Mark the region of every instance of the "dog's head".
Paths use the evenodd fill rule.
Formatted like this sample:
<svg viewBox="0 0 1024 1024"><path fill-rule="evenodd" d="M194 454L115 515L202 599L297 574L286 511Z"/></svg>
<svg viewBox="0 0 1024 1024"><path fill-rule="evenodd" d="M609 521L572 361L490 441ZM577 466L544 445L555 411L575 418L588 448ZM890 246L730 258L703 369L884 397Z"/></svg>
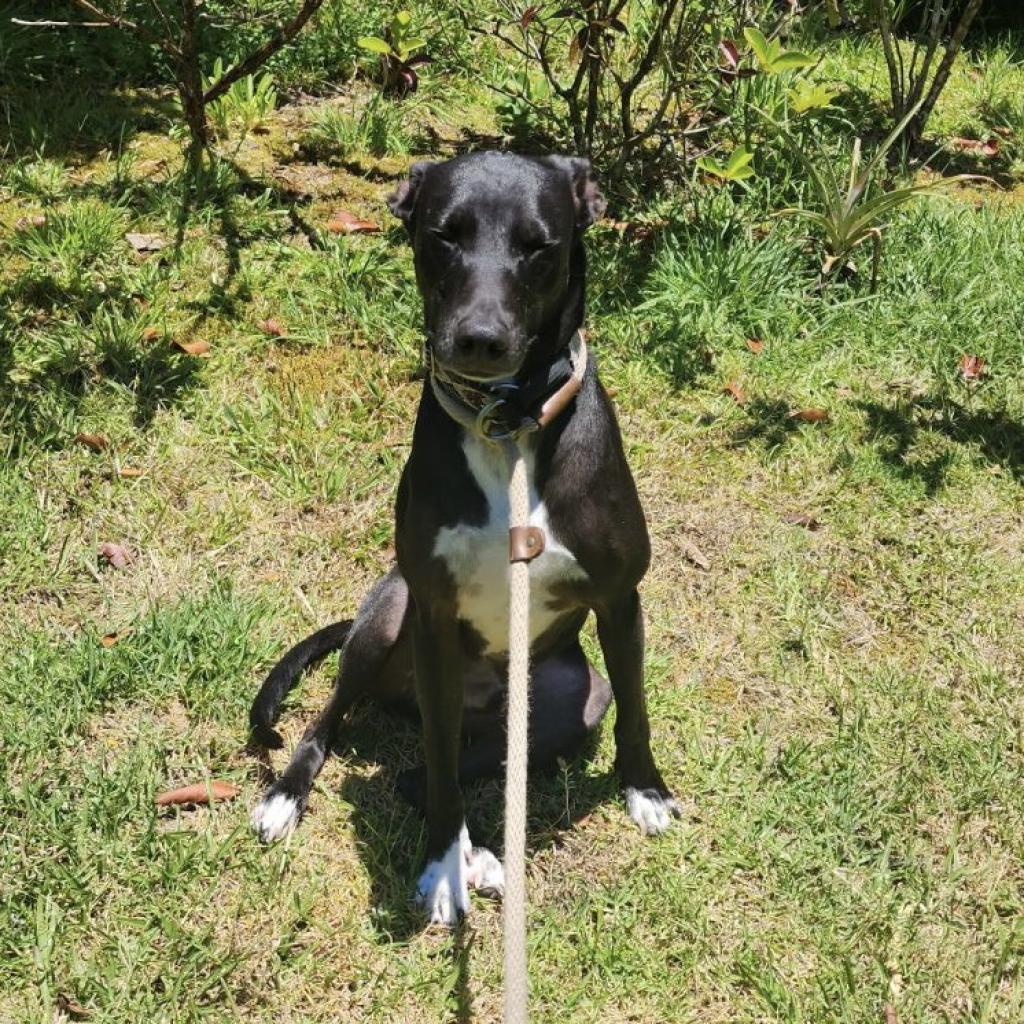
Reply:
<svg viewBox="0 0 1024 1024"><path fill-rule="evenodd" d="M406 224L413 245L417 281L423 300L427 338L439 363L446 370L481 381L505 379L554 352L581 322L583 307L584 258L580 235L603 213L604 201L587 160L562 156L526 157L495 153L477 153L440 163L417 163L389 200L390 209Z"/></svg>

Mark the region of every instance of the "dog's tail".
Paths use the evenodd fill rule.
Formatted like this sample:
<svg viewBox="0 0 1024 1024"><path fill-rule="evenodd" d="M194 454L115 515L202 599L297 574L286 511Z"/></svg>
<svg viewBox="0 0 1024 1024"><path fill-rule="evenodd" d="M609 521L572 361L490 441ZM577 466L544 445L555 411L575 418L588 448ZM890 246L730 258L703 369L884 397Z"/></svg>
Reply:
<svg viewBox="0 0 1024 1024"><path fill-rule="evenodd" d="M250 708L249 719L252 741L267 748L276 749L283 746L283 739L273 727L277 720L281 703L292 688L303 670L344 645L354 621L349 619L340 621L318 630L288 651L269 672Z"/></svg>

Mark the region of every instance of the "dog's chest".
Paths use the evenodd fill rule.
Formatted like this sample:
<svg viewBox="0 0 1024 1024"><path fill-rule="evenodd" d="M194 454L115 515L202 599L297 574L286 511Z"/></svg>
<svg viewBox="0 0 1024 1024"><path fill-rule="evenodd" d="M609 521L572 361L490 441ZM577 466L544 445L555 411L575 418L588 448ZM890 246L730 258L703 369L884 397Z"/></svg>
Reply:
<svg viewBox="0 0 1024 1024"><path fill-rule="evenodd" d="M455 583L459 618L469 624L483 638L485 654L504 654L508 648L509 597L508 592L508 473L503 453L494 446L467 435L463 445L470 471L487 500L488 520L481 526L458 525L440 529L435 539L433 553L444 561ZM532 642L544 633L567 609L567 585L587 579L572 553L560 541L551 527L545 505L539 498L534 487L533 459L529 454L526 459L530 486L530 525L542 529L545 535L545 550L530 562L530 634Z"/></svg>

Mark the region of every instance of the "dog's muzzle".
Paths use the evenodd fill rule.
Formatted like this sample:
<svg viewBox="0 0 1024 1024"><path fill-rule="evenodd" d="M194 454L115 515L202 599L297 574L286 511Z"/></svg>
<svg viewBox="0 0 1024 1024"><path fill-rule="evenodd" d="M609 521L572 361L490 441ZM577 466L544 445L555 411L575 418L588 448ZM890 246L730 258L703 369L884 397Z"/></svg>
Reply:
<svg viewBox="0 0 1024 1024"><path fill-rule="evenodd" d="M580 391L587 360L587 348L582 330L577 330L552 363L525 376L491 382L476 381L448 371L440 365L429 343L424 345L424 358L433 391L443 409L460 425L488 441L496 442L537 431L559 415Z"/></svg>

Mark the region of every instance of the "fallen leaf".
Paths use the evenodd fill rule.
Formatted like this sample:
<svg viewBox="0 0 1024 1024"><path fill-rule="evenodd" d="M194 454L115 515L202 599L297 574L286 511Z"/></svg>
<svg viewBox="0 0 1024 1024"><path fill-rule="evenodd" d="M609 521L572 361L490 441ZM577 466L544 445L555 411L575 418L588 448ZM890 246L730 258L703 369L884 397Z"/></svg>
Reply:
<svg viewBox="0 0 1024 1024"><path fill-rule="evenodd" d="M788 415L789 420L790 419L813 423L824 422L829 419L829 414L827 410L816 408L809 408L790 411Z"/></svg>
<svg viewBox="0 0 1024 1024"><path fill-rule="evenodd" d="M815 517L807 514L788 514L783 516L783 521L791 525L802 527L811 531L815 531L820 529L821 524Z"/></svg>
<svg viewBox="0 0 1024 1024"><path fill-rule="evenodd" d="M759 354L763 351L764 343L761 339L755 338L748 338L746 341L747 348L755 355Z"/></svg>
<svg viewBox="0 0 1024 1024"><path fill-rule="evenodd" d="M100 639L101 646L108 649L116 645L122 639L131 633L131 629L118 632L113 632L103 635Z"/></svg>
<svg viewBox="0 0 1024 1024"><path fill-rule="evenodd" d="M898 1019L896 1011L892 1004L886 1004L884 1008L884 1018L885 1024L898 1024Z"/></svg>
<svg viewBox="0 0 1024 1024"><path fill-rule="evenodd" d="M374 222L360 218L349 210L339 209L333 212L326 226L329 232L342 234L365 233L374 233L380 231L380 227Z"/></svg>
<svg viewBox="0 0 1024 1024"><path fill-rule="evenodd" d="M128 568L135 560L129 550L123 545L104 541L99 547L98 551L99 557L113 567L122 570Z"/></svg>
<svg viewBox="0 0 1024 1024"><path fill-rule="evenodd" d="M999 154L1001 146L1000 140L996 138L985 140L956 137L951 140L953 145L964 151L988 157L993 157Z"/></svg>
<svg viewBox="0 0 1024 1024"><path fill-rule="evenodd" d="M158 795L155 800L156 806L203 804L232 799L239 794L240 788L233 784L221 781L212 781L205 783L200 783L165 792Z"/></svg>
<svg viewBox="0 0 1024 1024"><path fill-rule="evenodd" d="M143 329L141 337L143 341L148 343L157 340L161 333L159 329L153 326L150 326Z"/></svg>
<svg viewBox="0 0 1024 1024"><path fill-rule="evenodd" d="M124 238L134 250L138 252L160 251L167 244L162 237L156 234L134 233L126 233Z"/></svg>
<svg viewBox="0 0 1024 1024"><path fill-rule="evenodd" d="M265 333L272 336L279 337L285 333L285 329L281 323L275 319L271 318L257 322L257 326Z"/></svg>
<svg viewBox="0 0 1024 1024"><path fill-rule="evenodd" d="M971 354L966 354L962 356L959 365L959 372L962 378L966 381L972 381L977 380L986 374L987 370L986 363L981 357Z"/></svg>
<svg viewBox="0 0 1024 1024"><path fill-rule="evenodd" d="M733 397L737 404L745 404L747 397L741 386L735 380L726 385L723 391Z"/></svg>
<svg viewBox="0 0 1024 1024"><path fill-rule="evenodd" d="M540 5L531 5L525 9L520 18L520 26L525 31L536 17L540 9Z"/></svg>
<svg viewBox="0 0 1024 1024"><path fill-rule="evenodd" d="M75 440L80 443L89 448L95 452L100 452L107 448L109 443L107 438L104 435L81 432L75 435Z"/></svg>
<svg viewBox="0 0 1024 1024"><path fill-rule="evenodd" d="M172 345L188 355L199 357L209 357L210 349L210 343L204 340L200 340L188 342L175 339L172 341Z"/></svg>
<svg viewBox="0 0 1024 1024"><path fill-rule="evenodd" d="M681 552L686 560L687 560L697 567L706 571L710 569L710 563L705 555L696 545L691 542L684 540L681 545Z"/></svg>
<svg viewBox="0 0 1024 1024"><path fill-rule="evenodd" d="M118 475L122 478L127 479L134 479L142 477L144 474L144 470L136 467L121 466L118 471Z"/></svg>
<svg viewBox="0 0 1024 1024"><path fill-rule="evenodd" d="M87 1019L90 1015L90 1011L80 1003L73 997L63 993L58 993L56 1000L57 1010L75 1019Z"/></svg>
<svg viewBox="0 0 1024 1024"><path fill-rule="evenodd" d="M16 220L14 226L16 231L25 231L31 228L39 229L46 225L47 219L45 215L38 214L27 217L21 217Z"/></svg>

